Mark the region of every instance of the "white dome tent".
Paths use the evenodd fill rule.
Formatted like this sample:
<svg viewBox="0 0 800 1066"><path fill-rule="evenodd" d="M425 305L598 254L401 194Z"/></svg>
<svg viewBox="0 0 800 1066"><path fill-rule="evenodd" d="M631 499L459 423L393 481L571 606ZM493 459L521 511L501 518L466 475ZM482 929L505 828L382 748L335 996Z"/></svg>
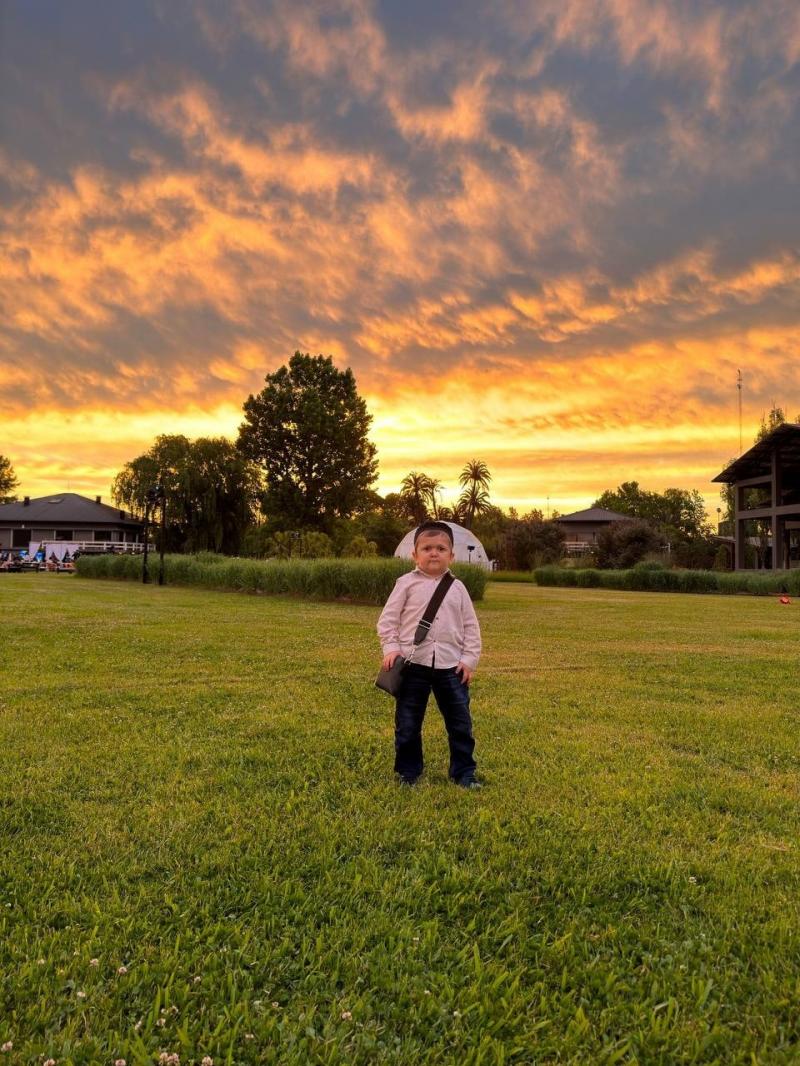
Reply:
<svg viewBox="0 0 800 1066"><path fill-rule="evenodd" d="M460 525L450 522L444 522L453 532L455 562L482 566L486 569L491 569L491 563L481 542L471 531ZM414 530L412 529L402 540L394 552L395 557L411 559L414 543Z"/></svg>

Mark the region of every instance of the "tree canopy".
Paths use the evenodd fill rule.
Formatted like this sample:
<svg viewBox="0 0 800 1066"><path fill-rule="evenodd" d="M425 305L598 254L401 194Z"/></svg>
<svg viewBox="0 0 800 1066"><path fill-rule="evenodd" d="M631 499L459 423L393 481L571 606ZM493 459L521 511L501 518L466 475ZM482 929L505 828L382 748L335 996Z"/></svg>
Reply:
<svg viewBox="0 0 800 1066"><path fill-rule="evenodd" d="M17 499L14 491L19 485L19 481L15 473L10 460L5 455L0 455L0 503L6 503L13 502Z"/></svg>
<svg viewBox="0 0 800 1066"><path fill-rule="evenodd" d="M774 404L766 416L762 414L759 428L754 439L754 443L757 443L765 438L774 430L779 426L785 424L787 420L785 409ZM800 414L794 418L794 423L800 423Z"/></svg>
<svg viewBox="0 0 800 1066"><path fill-rule="evenodd" d="M661 545L659 535L649 522L639 519L628 522L611 523L598 532L595 550L595 560L598 567L605 569L627 569L644 559L648 553L657 551Z"/></svg>
<svg viewBox="0 0 800 1066"><path fill-rule="evenodd" d="M267 484L262 506L271 520L290 528L328 528L335 518L350 516L361 508L377 475L376 448L367 437L372 419L358 393L352 370L337 370L331 357L313 356L296 351L287 365L265 377L265 386L259 394L248 396L243 406L245 418L239 429L238 446L243 455L262 466Z"/></svg>
<svg viewBox="0 0 800 1066"><path fill-rule="evenodd" d="M476 518L492 508L488 491L491 475L485 462L474 458L466 463L459 477L460 495L452 506L441 505L440 496L444 489L441 481L422 472L413 470L402 480L399 500L404 513L416 525L430 518L455 522L471 528Z"/></svg>
<svg viewBox="0 0 800 1066"><path fill-rule="evenodd" d="M550 520L544 521L540 510L534 510L522 517L509 516L506 521L498 553L500 564L504 569L530 570L536 567L558 562L563 555L565 534L558 524Z"/></svg>
<svg viewBox="0 0 800 1066"><path fill-rule="evenodd" d="M637 481L623 482L617 489L604 491L595 501L593 506L603 508L647 522L669 541L678 541L704 536L708 528L707 516L703 499L699 491L669 488L662 493L642 489Z"/></svg>
<svg viewBox="0 0 800 1066"><path fill-rule="evenodd" d="M158 483L164 487L167 506L167 547L172 550L236 552L245 529L252 520L262 489L259 469L241 454L232 442L224 438L202 438L192 441L181 435L160 435L147 452L126 464L114 480L112 491L115 500L133 512L144 513L147 491Z"/></svg>

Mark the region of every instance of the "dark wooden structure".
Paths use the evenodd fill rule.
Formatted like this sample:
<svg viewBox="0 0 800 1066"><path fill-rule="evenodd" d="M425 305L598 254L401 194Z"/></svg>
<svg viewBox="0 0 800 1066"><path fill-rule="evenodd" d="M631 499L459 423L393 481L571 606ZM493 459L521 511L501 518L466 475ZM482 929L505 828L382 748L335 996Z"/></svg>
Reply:
<svg viewBox="0 0 800 1066"><path fill-rule="evenodd" d="M737 570L748 569L747 548L760 540L764 546L762 562L767 569L787 569L800 567L800 425L786 423L779 426L718 474L712 481L730 485L734 487L735 510L734 516L735 566Z"/></svg>
<svg viewBox="0 0 800 1066"><path fill-rule="evenodd" d="M561 516L554 520L564 531L566 536L565 547L567 554L581 554L590 550L596 542L597 534L611 524L618 522L630 521L630 517L603 508L594 507Z"/></svg>

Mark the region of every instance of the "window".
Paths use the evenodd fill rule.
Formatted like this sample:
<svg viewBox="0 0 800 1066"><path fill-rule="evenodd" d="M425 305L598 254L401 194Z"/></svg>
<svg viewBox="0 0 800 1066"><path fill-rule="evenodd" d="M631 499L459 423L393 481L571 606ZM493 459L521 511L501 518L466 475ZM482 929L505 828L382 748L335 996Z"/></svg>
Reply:
<svg viewBox="0 0 800 1066"><path fill-rule="evenodd" d="M55 541L73 541L73 530L55 530Z"/></svg>
<svg viewBox="0 0 800 1066"><path fill-rule="evenodd" d="M25 529L14 529L12 532L12 547L17 548L28 548L30 541L30 531Z"/></svg>
<svg viewBox="0 0 800 1066"><path fill-rule="evenodd" d="M109 541L113 539L112 531L108 530L94 530L94 541Z"/></svg>

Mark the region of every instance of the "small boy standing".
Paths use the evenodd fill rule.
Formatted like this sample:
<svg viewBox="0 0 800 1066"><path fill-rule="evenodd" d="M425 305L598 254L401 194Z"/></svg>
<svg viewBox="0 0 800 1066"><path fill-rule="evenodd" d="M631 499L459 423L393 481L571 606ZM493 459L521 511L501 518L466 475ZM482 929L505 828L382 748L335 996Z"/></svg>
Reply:
<svg viewBox="0 0 800 1066"><path fill-rule="evenodd" d="M469 788L481 787L475 777L474 741L470 711L469 685L481 654L480 628L470 597L463 583L456 578L444 597L426 639L415 649L413 661L404 668L401 690L396 698L395 733L395 771L405 784L414 784L423 771L422 727L429 696L432 690L446 726L450 752L449 776L458 785ZM445 522L426 521L415 530L413 555L416 570L399 578L382 611L377 627L383 653L383 669L390 669L398 657L409 658L412 654L414 633L437 586L454 559L452 530Z"/></svg>

